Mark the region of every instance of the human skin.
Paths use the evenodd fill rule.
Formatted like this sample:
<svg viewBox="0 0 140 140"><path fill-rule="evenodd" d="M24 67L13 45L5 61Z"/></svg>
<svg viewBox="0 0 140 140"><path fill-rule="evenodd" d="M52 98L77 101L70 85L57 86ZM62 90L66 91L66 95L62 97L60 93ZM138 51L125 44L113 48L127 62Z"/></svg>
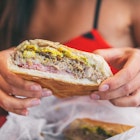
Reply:
<svg viewBox="0 0 140 140"><path fill-rule="evenodd" d="M1 66L0 71L0 106L4 109L11 112L22 115L28 115L28 108L31 107L35 106L40 104L40 98L51 95L51 91L47 89L42 89L42 88L39 84L29 81L24 80L13 73L9 71L7 63L8 58L13 51L13 49L8 49L10 50L1 51L0 54L0 62Z"/></svg>
<svg viewBox="0 0 140 140"><path fill-rule="evenodd" d="M110 100L114 105L119 106L128 107L132 107L139 106L140 104L140 68L139 64L140 56L140 51L139 49L125 48L120 49L116 48L112 48L114 49L102 50L97 50L95 53L102 55L108 63L109 63L113 66L118 69L118 72L111 77L104 81L99 87L99 91L95 92L91 95L91 98L99 100Z"/></svg>
<svg viewBox="0 0 140 140"><path fill-rule="evenodd" d="M78 1L72 0L54 0L50 5L49 0L39 0L35 11L32 17L30 26L29 27L28 36L34 38L42 38L63 43L64 43L74 38L92 30L93 28L94 17L96 4L96 0L76 0ZM98 20L98 24L97 29L100 34L103 38L110 46L119 48L126 47L139 47L140 45L140 17L139 18L140 9L139 11L140 1L136 0L103 0L101 4Z"/></svg>

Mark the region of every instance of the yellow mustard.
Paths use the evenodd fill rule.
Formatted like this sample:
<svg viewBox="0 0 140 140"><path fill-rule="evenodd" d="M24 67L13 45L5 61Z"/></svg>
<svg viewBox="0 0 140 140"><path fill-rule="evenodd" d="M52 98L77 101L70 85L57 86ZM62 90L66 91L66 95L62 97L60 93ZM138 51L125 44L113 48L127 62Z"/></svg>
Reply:
<svg viewBox="0 0 140 140"><path fill-rule="evenodd" d="M35 51L32 51L24 50L23 55L23 57L28 58L32 58L36 56L36 55Z"/></svg>
<svg viewBox="0 0 140 140"><path fill-rule="evenodd" d="M78 60L84 62L86 64L88 64L87 58L84 56L79 55L79 56L75 54L70 50L68 48L64 48L63 45L61 48L61 46L57 49L53 48L48 46L49 47L39 47L36 45L28 45L24 46L23 58L24 57L28 58L35 57L36 53L42 52L45 53L51 53L51 55L55 57L57 56L61 57L65 56L75 60Z"/></svg>
<svg viewBox="0 0 140 140"><path fill-rule="evenodd" d="M70 50L63 47L59 47L58 50L62 52L63 52L64 55L72 59L78 60L84 62L86 64L88 64L87 58L84 56L79 55L79 56L71 52Z"/></svg>
<svg viewBox="0 0 140 140"><path fill-rule="evenodd" d="M75 54L72 52L70 52L72 51L63 47L59 47L58 50L64 54L66 56L73 59L82 60L80 59L85 60L87 58L83 56L79 56Z"/></svg>
<svg viewBox="0 0 140 140"><path fill-rule="evenodd" d="M27 45L23 47L25 48L23 49L27 50L31 50L36 52L37 51L39 47L35 45Z"/></svg>
<svg viewBox="0 0 140 140"><path fill-rule="evenodd" d="M61 52L60 52L54 48L48 47L46 47L42 48L44 47L40 48L40 52L49 53L51 53L53 57L54 56L58 56L63 57L63 53Z"/></svg>

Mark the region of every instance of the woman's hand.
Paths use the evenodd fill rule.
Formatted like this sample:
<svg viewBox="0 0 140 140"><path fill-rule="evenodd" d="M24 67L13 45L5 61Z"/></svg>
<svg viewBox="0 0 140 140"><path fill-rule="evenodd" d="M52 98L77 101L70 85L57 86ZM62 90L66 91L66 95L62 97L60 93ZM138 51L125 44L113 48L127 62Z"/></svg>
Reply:
<svg viewBox="0 0 140 140"><path fill-rule="evenodd" d="M47 89L42 89L42 87L38 84L34 82L27 81L22 79L15 74L9 71L7 67L7 60L10 55L10 53L13 51L11 50L0 51L0 107L10 112L11 112L22 115L27 115L28 113L28 109L26 108L30 107L35 106L40 104L40 98L42 97L51 95L51 91Z"/></svg>
<svg viewBox="0 0 140 140"><path fill-rule="evenodd" d="M107 62L112 66L118 69L119 71L113 76L104 81L99 87L99 91L95 92L91 95L92 100L93 99L110 100L114 105L119 106L123 106L130 107L139 106L140 104L140 51L139 49L129 48L110 48L112 49L102 50L97 50L95 53L99 54L104 57Z"/></svg>

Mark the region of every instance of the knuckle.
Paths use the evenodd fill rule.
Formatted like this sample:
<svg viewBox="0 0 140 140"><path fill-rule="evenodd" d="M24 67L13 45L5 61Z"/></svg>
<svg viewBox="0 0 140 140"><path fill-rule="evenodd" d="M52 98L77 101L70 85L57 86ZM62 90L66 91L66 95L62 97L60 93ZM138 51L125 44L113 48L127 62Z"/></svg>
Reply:
<svg viewBox="0 0 140 140"><path fill-rule="evenodd" d="M15 88L13 86L9 86L9 92L13 94L17 93L16 92Z"/></svg>
<svg viewBox="0 0 140 140"><path fill-rule="evenodd" d="M23 110L21 109L19 110L14 110L14 114L15 113L19 115L23 115Z"/></svg>
<svg viewBox="0 0 140 140"><path fill-rule="evenodd" d="M121 107L125 107L126 106L126 102L124 102L120 99L113 99L109 101L115 106Z"/></svg>
<svg viewBox="0 0 140 140"><path fill-rule="evenodd" d="M23 102L22 104L22 101L19 105L19 108L22 109L27 108L28 105L27 104Z"/></svg>
<svg viewBox="0 0 140 140"><path fill-rule="evenodd" d="M102 93L104 94L100 95L101 99L104 100L108 100L112 98L110 93Z"/></svg>
<svg viewBox="0 0 140 140"><path fill-rule="evenodd" d="M12 110L13 113L20 115L22 115L22 113L21 112L16 110Z"/></svg>
<svg viewBox="0 0 140 140"><path fill-rule="evenodd" d="M131 69L127 69L126 72L126 80L129 79L127 80L132 79L133 79L133 74Z"/></svg>
<svg viewBox="0 0 140 140"><path fill-rule="evenodd" d="M31 97L41 98L42 96L41 92L31 92L30 94L30 98Z"/></svg>
<svg viewBox="0 0 140 140"><path fill-rule="evenodd" d="M108 100L108 99L112 99L111 98L110 94L105 94L104 98Z"/></svg>
<svg viewBox="0 0 140 140"><path fill-rule="evenodd" d="M109 90L112 90L117 88L120 84L120 80L115 78L116 77L110 77L112 78L108 78Z"/></svg>
<svg viewBox="0 0 140 140"><path fill-rule="evenodd" d="M24 99L23 100L19 98L16 98L15 102L14 100L15 105L14 103L14 108L19 109L17 110L22 109L27 107L26 103Z"/></svg>
<svg viewBox="0 0 140 140"><path fill-rule="evenodd" d="M123 86L123 92L126 94L131 92L131 88L132 89L130 84L127 84Z"/></svg>
<svg viewBox="0 0 140 140"><path fill-rule="evenodd" d="M115 106L120 106L120 104L117 100L113 99L115 100L110 100L111 103Z"/></svg>
<svg viewBox="0 0 140 140"><path fill-rule="evenodd" d="M139 102L138 98L133 98L132 102L131 100L131 105L132 107L136 107L139 106L140 102Z"/></svg>
<svg viewBox="0 0 140 140"><path fill-rule="evenodd" d="M28 90L29 91L36 91L34 92L41 90L41 89L40 85L39 85L34 82L24 80L24 83L22 84L24 89Z"/></svg>
<svg viewBox="0 0 140 140"><path fill-rule="evenodd" d="M29 91L30 89L30 85L26 84L26 83L25 81L22 85L22 88L25 90Z"/></svg>
<svg viewBox="0 0 140 140"><path fill-rule="evenodd" d="M6 81L11 84L13 83L13 79L14 79L12 74L7 74L5 77Z"/></svg>

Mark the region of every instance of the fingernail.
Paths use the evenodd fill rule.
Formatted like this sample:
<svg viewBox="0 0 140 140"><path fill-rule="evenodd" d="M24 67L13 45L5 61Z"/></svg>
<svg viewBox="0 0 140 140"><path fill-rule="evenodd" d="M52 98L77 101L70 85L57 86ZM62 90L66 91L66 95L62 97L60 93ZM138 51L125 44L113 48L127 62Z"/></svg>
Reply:
<svg viewBox="0 0 140 140"><path fill-rule="evenodd" d="M40 104L40 100L39 99L35 99L30 102L28 107L30 107L35 106Z"/></svg>
<svg viewBox="0 0 140 140"><path fill-rule="evenodd" d="M48 89L43 89L42 91L42 95L43 97L47 96L51 96L52 95L52 91Z"/></svg>
<svg viewBox="0 0 140 140"><path fill-rule="evenodd" d="M103 85L99 87L99 91L107 91L109 89L109 85L105 84L106 85Z"/></svg>
<svg viewBox="0 0 140 140"><path fill-rule="evenodd" d="M32 85L30 88L31 90L36 91L41 90L41 87L37 85Z"/></svg>
<svg viewBox="0 0 140 140"><path fill-rule="evenodd" d="M91 98L95 100L99 100L100 98L100 96L96 94L93 93L91 96Z"/></svg>

